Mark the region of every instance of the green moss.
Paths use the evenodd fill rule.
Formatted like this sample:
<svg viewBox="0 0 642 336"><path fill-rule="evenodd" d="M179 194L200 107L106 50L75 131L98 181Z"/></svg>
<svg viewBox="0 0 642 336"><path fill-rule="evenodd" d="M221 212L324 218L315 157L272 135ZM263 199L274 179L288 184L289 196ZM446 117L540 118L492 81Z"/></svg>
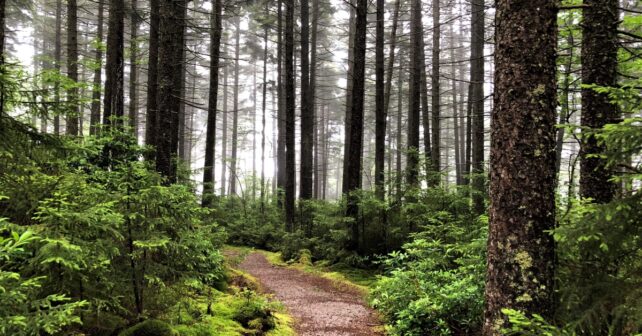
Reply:
<svg viewBox="0 0 642 336"><path fill-rule="evenodd" d="M177 336L178 334L170 325L165 322L158 320L151 319L139 323L127 329L119 334L119 336Z"/></svg>
<svg viewBox="0 0 642 336"><path fill-rule="evenodd" d="M515 260L521 268L523 270L525 270L532 267L532 257L525 251L519 251L515 256Z"/></svg>

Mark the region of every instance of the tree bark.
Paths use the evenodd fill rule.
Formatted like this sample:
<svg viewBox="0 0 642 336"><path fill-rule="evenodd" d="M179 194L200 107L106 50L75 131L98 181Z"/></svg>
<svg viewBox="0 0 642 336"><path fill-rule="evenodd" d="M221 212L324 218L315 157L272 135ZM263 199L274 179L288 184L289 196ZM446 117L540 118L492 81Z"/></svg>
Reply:
<svg viewBox="0 0 642 336"><path fill-rule="evenodd" d="M56 15L55 22L56 20L54 56L55 60L55 69L57 73L61 73L61 63L62 59L61 55L62 51L62 0L56 0ZM60 84L58 80L54 85L54 100L56 108L60 108ZM59 113L56 113L54 117L54 134L59 135L60 133L60 118ZM3 40L3 46L4 44L4 38Z"/></svg>
<svg viewBox="0 0 642 336"><path fill-rule="evenodd" d="M309 11L308 0L300 0L300 16L301 24L300 28L301 34L301 55L300 59L301 75L300 83L301 101L301 132L300 187L299 198L306 200L312 198L312 171L313 149L313 136L314 114L312 107L309 87L310 89L309 46ZM301 219L306 221L306 218Z"/></svg>
<svg viewBox="0 0 642 336"><path fill-rule="evenodd" d="M103 125L121 126L124 113L124 49L124 0L110 0L109 11L107 47L106 77L104 103Z"/></svg>
<svg viewBox="0 0 642 336"><path fill-rule="evenodd" d="M134 138L138 140L138 90L137 85L138 69L137 65L138 59L138 26L139 18L137 6L137 0L131 0L130 31L130 68L129 101L129 125L131 128Z"/></svg>
<svg viewBox="0 0 642 336"><path fill-rule="evenodd" d="M210 207L213 201L215 184L214 162L215 156L216 130L216 124L218 96L220 48L222 29L222 7L221 0L214 0L211 16L211 23L210 36L211 40L210 51L210 76L208 106L208 114L206 130L205 159L204 166L202 206L206 207Z"/></svg>
<svg viewBox="0 0 642 336"><path fill-rule="evenodd" d="M90 113L90 134L95 136L99 134L101 119L101 98L102 76L103 53L103 49L101 45L103 41L103 32L104 10L104 1L98 1L98 16L96 37L96 41L98 46L95 51L95 56L96 68L94 71L93 79L92 98Z"/></svg>
<svg viewBox="0 0 642 336"><path fill-rule="evenodd" d="M67 0L67 71L69 79L74 82L73 86L67 90L67 97L68 105L67 110L68 116L67 115L66 135L79 136L79 108L78 104L79 100L78 91L76 84L78 81L78 44L77 1L75 0Z"/></svg>
<svg viewBox="0 0 642 336"><path fill-rule="evenodd" d="M240 19L238 16L235 21L236 28L235 35L235 46L234 71L235 75L234 79L233 96L233 111L232 134L232 144L230 166L230 190L229 194L233 196L236 195L237 177L237 159L238 137L239 97L239 81L240 69L239 65L240 41Z"/></svg>
<svg viewBox="0 0 642 336"><path fill-rule="evenodd" d="M352 109L352 99L354 63L354 55L355 11L352 5L354 0L350 0L348 9L350 13L348 39L349 39L348 46L348 60L346 96L346 110L345 117L344 140L344 153L342 181L342 193L345 194L348 192L347 180L348 168L346 163L348 162L350 149L349 150L351 136L350 134L351 128L350 124L351 120L350 114Z"/></svg>
<svg viewBox="0 0 642 336"><path fill-rule="evenodd" d="M495 90L490 162L490 191L489 230L483 335L500 335L500 328L506 325L506 318L500 311L504 308L512 308L550 318L554 310L554 241L549 231L555 227L555 150L557 17L558 5L555 1L539 0L516 3L510 0L498 0L496 4Z"/></svg>
<svg viewBox="0 0 642 336"><path fill-rule="evenodd" d="M353 53L354 60L352 76L352 87L350 121L350 139L348 149L348 154L344 163L347 167L347 181L343 181L348 193L348 200L346 216L352 218L350 230L351 233L348 245L349 250L360 252L359 227L359 223L358 216L359 212L358 195L353 193L361 187L361 161L363 146L363 126L364 106L365 84L365 64L366 44L367 22L367 0L357 0L355 23Z"/></svg>
<svg viewBox="0 0 642 336"><path fill-rule="evenodd" d="M407 182L410 187L419 187L419 181L418 177L419 171L419 144L421 89L421 70L424 66L421 58L422 52L422 42L423 36L422 31L422 8L420 0L413 0L411 14L411 34L410 38L411 50L410 78L409 82L408 121L408 141L407 146L408 150L407 157Z"/></svg>
<svg viewBox="0 0 642 336"><path fill-rule="evenodd" d="M384 0L376 0L376 44L375 48L376 78L375 125L375 188L377 197L383 201L385 198L385 158L386 124L385 96L384 69Z"/></svg>
<svg viewBox="0 0 642 336"><path fill-rule="evenodd" d="M295 100L294 77L294 65L293 61L294 51L294 0L285 0L286 9L285 26L285 51L284 55L285 65L285 157L285 207L286 231L291 232L294 230L295 198L296 189L295 161Z"/></svg>
<svg viewBox="0 0 642 336"><path fill-rule="evenodd" d="M313 118L313 129L314 139L313 143L314 159L314 163L313 167L314 173L313 179L314 187L313 197L318 199L320 194L320 187L321 183L319 173L320 156L319 131L319 126L317 122L317 112L318 110L316 102L317 78L317 67L318 63L317 54L317 47L319 12L319 0L312 0L312 7L311 45L310 68L310 80L309 93L310 99L309 103Z"/></svg>
<svg viewBox="0 0 642 336"><path fill-rule="evenodd" d="M227 64L223 64L223 106L222 115L223 123L222 121L221 152L221 183L220 181L221 188L220 192L221 196L225 196L227 187L228 186L226 178L227 166L227 145L228 123L228 68Z"/></svg>
<svg viewBox="0 0 642 336"><path fill-rule="evenodd" d="M158 104L158 72L159 30L159 0L150 0L150 25L148 65L147 90L146 128L145 139L145 144L153 147L157 147L157 135L159 131ZM146 155L148 160L156 158L154 152L150 152Z"/></svg>
<svg viewBox="0 0 642 336"><path fill-rule="evenodd" d="M484 56L483 56L485 27L484 0L472 0L471 39L471 77L472 93L470 99L473 129L472 154L473 192L472 196L473 204L473 209L477 214L481 214L485 212L484 196L486 194L485 187L485 180L483 167L484 157L484 94L483 90L484 74Z"/></svg>
<svg viewBox="0 0 642 336"><path fill-rule="evenodd" d="M617 35L618 19L618 0L586 0L583 14L582 33L582 85L596 85L602 87L614 87L617 83L617 60L618 40ZM609 180L613 177L613 171L606 166L606 160L595 156L602 154L605 149L591 133L601 129L607 124L618 122L619 114L617 106L611 103L607 93L598 93L594 89L582 87L582 102L581 125L590 131L583 134L580 165L580 195L585 198L590 198L597 203L606 203L612 200L617 190L617 184Z"/></svg>
<svg viewBox="0 0 642 336"><path fill-rule="evenodd" d="M440 77L440 40L441 36L440 9L440 0L432 0L433 26L432 64L432 77L431 75L432 87L431 89L432 93L432 145L431 149L432 169L437 172L441 172L441 119L440 112L441 108ZM434 183L439 184L438 179L436 179Z"/></svg>
<svg viewBox="0 0 642 336"><path fill-rule="evenodd" d="M277 17L277 63L277 85L278 95L277 127L278 131L277 146L277 187L278 191L277 200L279 207L283 207L283 202L284 190L286 182L286 147L285 143L286 135L285 98L283 84L283 29L282 0L278 0Z"/></svg>

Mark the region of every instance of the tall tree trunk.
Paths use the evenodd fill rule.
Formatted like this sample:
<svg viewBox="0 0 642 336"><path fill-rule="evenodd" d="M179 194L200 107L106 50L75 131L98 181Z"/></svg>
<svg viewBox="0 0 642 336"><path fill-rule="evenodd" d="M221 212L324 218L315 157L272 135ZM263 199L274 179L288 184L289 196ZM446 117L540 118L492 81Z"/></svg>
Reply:
<svg viewBox="0 0 642 336"><path fill-rule="evenodd" d="M95 51L95 58L96 66L93 77L92 99L90 111L90 134L95 136L99 134L101 119L101 98L102 76L103 53L103 49L100 45L103 40L104 3L104 1L98 1L98 16L96 37L96 41L98 46Z"/></svg>
<svg viewBox="0 0 642 336"><path fill-rule="evenodd" d="M277 123L278 134L277 143L277 187L278 191L277 200L279 207L283 206L283 194L286 182L286 144L285 146L286 133L285 98L283 84L283 29L282 0L278 0L277 17L277 83L277 100L278 98Z"/></svg>
<svg viewBox="0 0 642 336"><path fill-rule="evenodd" d="M214 163L215 157L216 129L217 106L218 98L218 88L220 48L222 29L222 7L221 0L215 0L212 8L210 36L211 40L210 49L210 76L208 106L208 114L206 130L205 159L204 166L202 206L207 207L211 206L214 195L215 181Z"/></svg>
<svg viewBox="0 0 642 336"><path fill-rule="evenodd" d="M55 69L57 73L61 73L62 36L62 0L56 0L56 16L55 20L56 24L55 33L55 45L54 49ZM54 101L57 108L60 108L60 84L57 80L54 85ZM57 112L54 117L54 134L59 135L60 133L60 118ZM2 42L4 46L4 38ZM5 104L2 104L3 109ZM4 58L3 63L4 65Z"/></svg>
<svg viewBox="0 0 642 336"><path fill-rule="evenodd" d="M619 17L617 0L587 0L583 15L582 34L582 85L596 85L604 87L614 87L617 83L617 55L618 45L617 30ZM604 145L599 144L595 136L589 132L584 132L582 141L580 167L580 195L585 198L590 198L597 203L606 203L612 200L615 194L617 185L610 180L613 175L613 171L606 167L606 160L597 156L605 151ZM582 87L582 102L581 125L592 132L598 130L610 123L617 123L619 116L617 105L611 103L608 93L598 93L594 89Z"/></svg>
<svg viewBox="0 0 642 336"><path fill-rule="evenodd" d="M78 80L78 42L77 1L75 0L67 0L67 71L69 79L75 83L67 92L68 109L67 110L68 115L67 119L66 132L68 135L77 136L79 135L79 104L78 89L75 85Z"/></svg>
<svg viewBox="0 0 642 336"><path fill-rule="evenodd" d="M432 167L436 172L441 172L441 124L440 112L441 108L440 79L440 40L441 36L440 9L440 0L432 0L433 27L432 63L432 77L431 75L432 86L431 90L432 94L432 145L431 149Z"/></svg>
<svg viewBox="0 0 642 336"><path fill-rule="evenodd" d="M396 200L398 204L400 204L403 196L402 191L402 145L403 137L402 137L403 93L403 73L404 75L403 66L403 58L400 50L398 82L397 83L397 115L396 124L397 128L396 133Z"/></svg>
<svg viewBox="0 0 642 336"><path fill-rule="evenodd" d="M228 109L227 111L228 103L228 65L224 63L223 68L223 101L222 118L223 120L222 125L221 148L221 183L220 181L221 188L220 192L221 196L225 196L227 187L228 186L226 178L227 168L227 145L228 123Z"/></svg>
<svg viewBox="0 0 642 336"><path fill-rule="evenodd" d="M117 126L122 125L122 119L124 115L124 89L123 85L124 69L124 2L123 0L110 0L109 11L107 47L106 77L104 103L104 109L103 124L108 125ZM117 118L112 121L112 117Z"/></svg>
<svg viewBox="0 0 642 336"><path fill-rule="evenodd" d="M135 139L138 139L138 85L137 87L138 69L137 65L138 59L138 28L139 16L137 6L137 0L131 0L130 29L130 68L129 101L129 125L131 128Z"/></svg>
<svg viewBox="0 0 642 336"><path fill-rule="evenodd" d="M178 143L178 116L181 102L180 97L182 84L183 58L185 24L186 0L161 0L159 12L159 39L158 62L158 122L159 126L156 159L156 169L167 178L168 183L176 183L176 158Z"/></svg>
<svg viewBox="0 0 642 336"><path fill-rule="evenodd" d="M421 68L420 72L421 74L420 82L421 100L421 119L423 130L424 156L427 176L430 180L428 181L431 186L438 182L438 178L434 176L435 172L435 168L433 167L430 124L430 114L428 88L427 73L425 63L426 60L425 55L425 46L423 29L422 25L420 33L420 41L421 46L420 50Z"/></svg>
<svg viewBox="0 0 642 336"><path fill-rule="evenodd" d="M490 162L490 192L489 231L485 296L486 303L483 330L484 336L500 335L500 328L506 325L506 318L500 311L505 308L511 308L550 318L554 310L554 241L549 231L555 226L555 150L556 86L557 2L543 0L533 0L517 4L511 0L498 0L496 4L495 90Z"/></svg>
<svg viewBox="0 0 642 336"><path fill-rule="evenodd" d="M314 163L313 167L314 171L314 198L319 198L321 181L320 182L319 169L320 160L319 127L317 120L317 113L318 109L316 104L317 68L318 63L317 56L317 39L318 33L319 9L319 1L313 0L312 3L312 16L311 39L310 75L310 80L309 93L310 99L309 103L313 116L313 133L315 138L313 142L314 154Z"/></svg>
<svg viewBox="0 0 642 336"><path fill-rule="evenodd" d="M146 125L145 142L146 145L156 147L159 129L158 106L158 72L159 30L159 0L150 0L150 27L148 59L147 95ZM149 153L146 159L155 159L154 153Z"/></svg>
<svg viewBox="0 0 642 336"><path fill-rule="evenodd" d="M462 185L461 156L461 140L459 130L459 112L457 74L455 51L455 29L454 24L451 26L450 39L450 51L451 73L452 106L453 112L453 123L454 141L455 161L456 185Z"/></svg>
<svg viewBox="0 0 642 336"><path fill-rule="evenodd" d="M410 79L409 83L408 120L408 135L407 172L407 181L410 187L419 187L419 181L418 176L419 172L419 144L421 83L421 70L424 65L421 58L422 52L422 45L421 40L423 39L422 30L422 8L420 0L412 0L411 34L410 38L411 50Z"/></svg>
<svg viewBox="0 0 642 336"><path fill-rule="evenodd" d="M300 175L300 190L299 197L304 200L312 198L312 181L313 137L314 112L311 108L310 85L309 70L309 19L308 0L300 0L301 22L301 55L300 59L301 73L301 86L300 90L301 94L301 157L300 162L301 166Z"/></svg>
<svg viewBox="0 0 642 336"><path fill-rule="evenodd" d="M472 197L474 210L477 214L481 214L485 212L484 196L486 194L484 185L485 181L483 165L484 159L484 91L483 87L484 77L484 57L483 53L484 47L485 23L485 7L484 0L472 0L472 7L471 32L471 78L472 94L470 98L472 121L472 133L473 137L472 144L472 154L473 192Z"/></svg>
<svg viewBox="0 0 642 336"><path fill-rule="evenodd" d="M232 142L232 149L230 164L230 195L235 196L236 194L237 178L237 158L238 136L239 98L239 78L240 72L239 61L240 45L240 19L238 16L235 21L236 30L235 33L235 46L234 71L233 104Z"/></svg>
<svg viewBox="0 0 642 336"><path fill-rule="evenodd" d="M384 0L376 0L376 43L375 50L376 76L375 125L375 189L377 197L383 201L385 198L385 166L386 116L385 104L384 61Z"/></svg>
<svg viewBox="0 0 642 336"><path fill-rule="evenodd" d="M352 87L350 121L350 139L348 149L348 154L344 163L347 167L347 181L343 181L347 188L348 198L346 216L352 218L350 232L351 230L350 240L348 244L348 249L354 251L360 252L359 227L359 222L358 217L359 211L358 196L352 192L360 189L361 181L361 161L363 146L363 126L364 106L365 84L365 64L366 44L367 22L367 12L368 0L357 0L354 36L353 54L354 60L352 76Z"/></svg>
<svg viewBox="0 0 642 336"><path fill-rule="evenodd" d="M295 100L294 77L294 65L293 61L294 51L294 0L285 0L286 9L285 26L285 51L284 55L285 65L285 148L286 151L285 156L286 159L285 163L285 207L286 231L291 232L294 230L295 199L296 187L295 162Z"/></svg>
<svg viewBox="0 0 642 336"><path fill-rule="evenodd" d="M355 24L354 25L355 17L355 11L352 5L355 0L350 0L348 9L350 13L349 23L348 63L347 76L346 99L345 127L344 130L344 159L342 179L342 191L344 195L349 191L347 186L348 176L347 178L348 168L345 162L348 162L350 149L349 150L351 136L350 134L351 128L350 124L351 120L350 114L352 109L352 99L354 64L354 46Z"/></svg>
<svg viewBox="0 0 642 336"><path fill-rule="evenodd" d="M566 125L570 110L569 101L570 96L571 74L574 47L573 46L573 34L568 34L567 39L567 43L569 47L569 54L567 57L567 62L564 66L560 100L561 104L560 113L558 123L560 125ZM556 141L556 165L557 181L559 185L559 177L561 168L562 156L564 141L565 128L562 127L557 130Z"/></svg>
<svg viewBox="0 0 642 336"><path fill-rule="evenodd" d="M260 190L261 212L264 213L265 199L266 190L265 169L266 134L266 120L267 98L267 87L268 83L267 74L268 50L269 26L264 23L264 37L263 70L262 80L263 78L262 90L262 106L261 125L262 129L261 134L261 167L260 186ZM265 7L266 14L269 12L268 2L266 2Z"/></svg>

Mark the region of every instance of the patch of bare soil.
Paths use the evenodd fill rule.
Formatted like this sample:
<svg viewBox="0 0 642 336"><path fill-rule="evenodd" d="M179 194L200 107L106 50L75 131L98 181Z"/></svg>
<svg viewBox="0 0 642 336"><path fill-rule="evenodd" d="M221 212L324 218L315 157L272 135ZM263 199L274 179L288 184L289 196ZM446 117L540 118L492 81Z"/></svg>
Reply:
<svg viewBox="0 0 642 336"><path fill-rule="evenodd" d="M250 253L238 267L258 279L264 290L275 295L277 299L285 305L291 316L296 320L295 329L300 336L367 336L382 335L373 329L380 324L375 312L367 306L361 293L355 288L339 288L333 284L331 280L290 268L275 266L269 263L263 254L256 252Z"/></svg>

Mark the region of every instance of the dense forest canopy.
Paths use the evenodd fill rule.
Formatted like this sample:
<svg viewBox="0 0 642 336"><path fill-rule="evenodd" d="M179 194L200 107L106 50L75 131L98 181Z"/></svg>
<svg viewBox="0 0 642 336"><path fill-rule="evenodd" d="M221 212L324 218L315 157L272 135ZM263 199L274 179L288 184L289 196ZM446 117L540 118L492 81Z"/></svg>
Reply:
<svg viewBox="0 0 642 336"><path fill-rule="evenodd" d="M642 334L642 4L639 0L373 0L242 0L0 0L0 335L334 335L321 308L313 318L299 305L310 297L295 297L288 287L299 286L358 306L343 311L339 301L327 304L330 314L346 317L344 335L638 335Z"/></svg>

